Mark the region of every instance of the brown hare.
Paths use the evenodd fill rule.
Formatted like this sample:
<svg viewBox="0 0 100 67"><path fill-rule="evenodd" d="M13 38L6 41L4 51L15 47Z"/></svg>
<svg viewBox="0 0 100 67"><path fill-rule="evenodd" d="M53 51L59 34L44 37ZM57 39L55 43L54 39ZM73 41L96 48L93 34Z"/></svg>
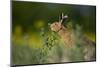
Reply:
<svg viewBox="0 0 100 67"><path fill-rule="evenodd" d="M62 16L63 18L62 17L61 21L52 23L51 25L50 23L50 29L53 31L57 32L57 33L61 38L64 42L67 47L72 48L70 47L75 47L76 41L77 40L75 35L74 34L73 30L68 28L63 25L62 26L62 22L64 18L62 14ZM83 35L79 38L79 40L80 38L85 45L85 49L83 46L84 49L83 50L84 55L85 53L84 58L84 59L88 61L89 60L95 60L95 43L94 42L90 40L86 37Z"/></svg>
<svg viewBox="0 0 100 67"><path fill-rule="evenodd" d="M57 32L58 34L64 42L66 45L67 46L72 46L74 44L74 40L73 31L64 27L61 23L57 22L54 22L54 23L50 25L51 30Z"/></svg>

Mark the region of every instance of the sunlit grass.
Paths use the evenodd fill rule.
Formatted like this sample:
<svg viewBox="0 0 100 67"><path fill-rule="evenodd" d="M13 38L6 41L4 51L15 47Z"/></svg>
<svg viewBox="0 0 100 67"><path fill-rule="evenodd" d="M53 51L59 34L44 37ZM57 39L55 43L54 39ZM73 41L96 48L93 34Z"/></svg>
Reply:
<svg viewBox="0 0 100 67"><path fill-rule="evenodd" d="M26 64L30 63L32 64L47 63L58 62L59 59L59 62L67 60L70 61L80 61L84 60L84 54L82 52L83 48L82 50L82 46L80 45L81 47L77 46L78 44L74 44L76 45L77 47L73 49L66 47L62 40L57 34L56 32L48 31L49 32L44 32L43 30L37 33L38 32L30 32L32 31L26 32L26 35L23 35L22 32L21 27L19 26L17 27L16 27L15 31L12 36L12 40L13 52L13 63L16 64ZM85 35L91 40L95 42L95 34L94 34L90 32L86 32ZM78 33L76 34L81 34L80 27L79 27L77 31ZM64 54L64 58L66 58L62 60L61 59ZM66 59L67 57L69 59ZM54 54L55 51L55 56ZM49 57L50 56L52 57Z"/></svg>
<svg viewBox="0 0 100 67"><path fill-rule="evenodd" d="M41 40L40 36L38 36L38 34L31 33L30 35L29 33L28 44L30 46L36 48L41 48L43 46L43 42Z"/></svg>
<svg viewBox="0 0 100 67"><path fill-rule="evenodd" d="M37 28L35 29L40 29L45 26L45 22L42 20L38 20L34 22L33 23L33 27Z"/></svg>
<svg viewBox="0 0 100 67"><path fill-rule="evenodd" d="M94 42L96 41L96 34L90 32L86 32L85 34L88 38Z"/></svg>

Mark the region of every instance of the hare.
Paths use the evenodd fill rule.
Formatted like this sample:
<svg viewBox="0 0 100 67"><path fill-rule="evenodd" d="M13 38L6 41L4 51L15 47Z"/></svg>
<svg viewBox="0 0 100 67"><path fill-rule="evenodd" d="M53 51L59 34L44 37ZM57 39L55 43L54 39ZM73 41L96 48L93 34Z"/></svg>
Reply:
<svg viewBox="0 0 100 67"><path fill-rule="evenodd" d="M63 14L62 17L63 17L61 21L52 23L51 25L50 23L50 29L53 31L57 32L57 33L61 38L64 42L67 47L72 48L70 47L75 47L76 41L77 40L76 37L77 39L76 35L75 35L73 30L68 28L63 25L62 24L63 18L64 20ZM83 47L84 58L86 61L89 60L95 60L96 58L96 52L95 54L96 49L95 51L96 46L94 42L90 40L85 36L82 34L82 36L78 39L80 40L84 43L81 44L84 44L85 47Z"/></svg>
<svg viewBox="0 0 100 67"><path fill-rule="evenodd" d="M68 29L62 25L62 24L58 22L54 22L54 23L50 25L51 30L57 32L58 34L64 42L66 45L67 46L72 46L74 43L75 37L74 39L73 32L73 31L69 29Z"/></svg>
<svg viewBox="0 0 100 67"><path fill-rule="evenodd" d="M74 31L71 29L65 27L65 26L58 22L55 22L51 24L50 27L51 30L57 32L57 33L61 38L64 42L67 47L71 48L75 47L76 41L76 36L74 35ZM90 40L86 37L84 35L80 37L80 41L81 39L83 43L81 44L84 44L85 48L83 46L83 52L85 55L84 54L84 58L87 62L87 60L95 60L95 43L94 42Z"/></svg>

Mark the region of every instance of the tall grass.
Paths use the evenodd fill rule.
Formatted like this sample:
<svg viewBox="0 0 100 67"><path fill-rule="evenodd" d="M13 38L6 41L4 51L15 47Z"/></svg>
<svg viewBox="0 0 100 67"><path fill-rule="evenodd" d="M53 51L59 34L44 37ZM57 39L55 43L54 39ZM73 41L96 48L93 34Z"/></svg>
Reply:
<svg viewBox="0 0 100 67"><path fill-rule="evenodd" d="M18 37L15 37L15 39L12 38L12 62L14 65L31 64L38 64L53 63L68 62L83 61L85 61L84 56L84 55L83 51L85 46L83 45L85 44L83 44L81 39L79 39L82 33L81 32L81 28L77 26L76 32L75 33L77 38L76 39L77 43L75 44L75 48L72 48L66 47L64 43L61 39L57 34L56 32L48 31L50 32L45 32L45 31L43 28L40 32L40 38L42 46L38 47L36 47L33 45L38 45L36 44L32 44L33 46L30 46L28 42L27 42L29 38L28 39L24 39L25 36L20 35L19 39ZM34 43L34 40L33 41Z"/></svg>

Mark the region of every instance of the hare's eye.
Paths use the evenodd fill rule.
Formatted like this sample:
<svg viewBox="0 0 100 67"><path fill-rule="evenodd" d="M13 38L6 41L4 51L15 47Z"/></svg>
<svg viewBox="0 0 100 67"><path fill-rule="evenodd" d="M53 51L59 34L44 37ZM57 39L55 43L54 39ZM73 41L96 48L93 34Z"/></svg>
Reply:
<svg viewBox="0 0 100 67"><path fill-rule="evenodd" d="M57 25L56 22L55 25Z"/></svg>

